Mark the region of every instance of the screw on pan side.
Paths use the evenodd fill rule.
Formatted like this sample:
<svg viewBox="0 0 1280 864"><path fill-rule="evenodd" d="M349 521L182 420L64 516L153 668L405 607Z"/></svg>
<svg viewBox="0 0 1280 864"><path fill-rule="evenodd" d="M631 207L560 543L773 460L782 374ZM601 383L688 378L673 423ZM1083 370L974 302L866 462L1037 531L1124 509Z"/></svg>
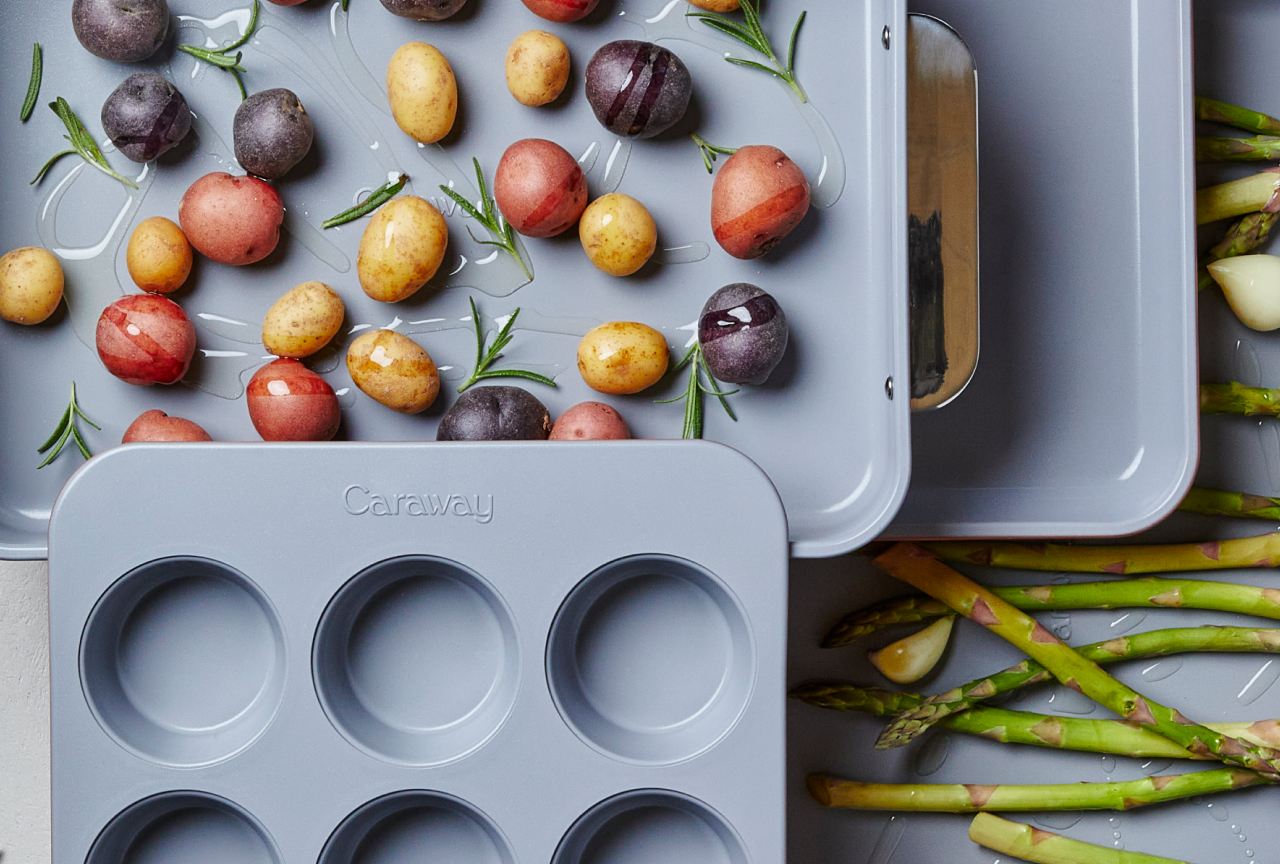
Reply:
<svg viewBox="0 0 1280 864"><path fill-rule="evenodd" d="M893 377L891 376L886 379L885 386L886 397L891 401L893 400L894 396Z"/></svg>
<svg viewBox="0 0 1280 864"><path fill-rule="evenodd" d="M882 31L881 40L883 45L886 50L889 50L891 46L891 33L890 28L887 24Z"/></svg>

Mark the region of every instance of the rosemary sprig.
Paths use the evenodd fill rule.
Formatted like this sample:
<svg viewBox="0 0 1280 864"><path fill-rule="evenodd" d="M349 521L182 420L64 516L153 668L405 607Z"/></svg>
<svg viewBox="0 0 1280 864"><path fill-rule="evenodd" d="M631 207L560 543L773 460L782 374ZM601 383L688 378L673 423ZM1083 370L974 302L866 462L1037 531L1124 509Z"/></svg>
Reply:
<svg viewBox="0 0 1280 864"><path fill-rule="evenodd" d="M62 120L68 131L68 135L64 136L72 145L72 149L64 150L53 157L43 166L30 185L38 184L58 160L68 155L78 154L89 164L132 189L137 189L137 184L113 170L100 150L97 144L63 97L59 98L49 106Z"/></svg>
<svg viewBox="0 0 1280 864"><path fill-rule="evenodd" d="M231 44L219 49L206 49L188 45L178 45L179 49L197 58L229 72L236 81L243 100L247 98L247 90L239 74L248 72L240 64L243 54L237 50L246 44L255 32L260 10L260 0L254 0L250 20L243 35ZM228 56L230 51L237 51L234 57Z"/></svg>
<svg viewBox="0 0 1280 864"><path fill-rule="evenodd" d="M376 210L396 196L404 187L409 179L407 175L401 174L398 181L387 183L375 190L361 203L329 219L322 223L322 228L326 229L339 226L356 220Z"/></svg>
<svg viewBox="0 0 1280 864"><path fill-rule="evenodd" d="M348 11L349 0L341 0L341 7L344 12Z"/></svg>
<svg viewBox="0 0 1280 864"><path fill-rule="evenodd" d="M82 412L78 404L75 383L72 381L70 402L57 427L49 438L38 450L39 455L53 450L36 469L44 468L58 458L69 438L74 442L85 460L91 459L92 454L79 431L76 418L82 419L95 429L102 430Z"/></svg>
<svg viewBox="0 0 1280 864"><path fill-rule="evenodd" d="M468 226L468 232L475 242L504 249L515 259L528 279L532 280L533 276L517 250L514 228L500 216L492 199L489 194L478 159L473 157L480 197L480 204L483 208L483 213L474 205L453 189L444 185L439 185L441 190L470 216L478 221L495 236L503 240L479 240Z"/></svg>
<svg viewBox="0 0 1280 864"><path fill-rule="evenodd" d="M745 25L723 15L714 13L685 13L690 17L701 20L709 26L738 40L765 57L773 64L773 69L757 62L731 57L724 58L730 63L759 69L780 78L788 84L802 102L807 102L807 97L795 76L794 69L794 58L798 34L807 12L802 11L791 31L785 67L780 61L761 27L758 0L739 0Z"/></svg>
<svg viewBox="0 0 1280 864"><path fill-rule="evenodd" d="M711 144L694 132L691 137L698 146L708 173L713 173L713 164L717 158L717 154L730 155L736 153L738 148L722 148Z"/></svg>
<svg viewBox="0 0 1280 864"><path fill-rule="evenodd" d="M685 404L684 424L681 438L688 439L702 439L704 417L702 395L706 393L716 397L730 418L736 422L737 418L726 398L740 391L736 390L726 392L719 389L719 382L715 379L707 365L699 343L695 342L680 362L671 371L676 374L687 365L690 369L688 384L684 395L665 400L655 400L655 404L669 404L684 400ZM703 381L704 372L708 382Z"/></svg>
<svg viewBox="0 0 1280 864"><path fill-rule="evenodd" d="M21 109L20 120L25 123L30 119L34 110L40 91L42 80L43 63L42 58L42 50L39 43L34 43L32 69L28 90Z"/></svg>
<svg viewBox="0 0 1280 864"><path fill-rule="evenodd" d="M477 307L473 298L469 298L477 343L476 363L471 375L456 392L462 393L481 380L495 378L512 377L521 378L556 387L555 381L549 377L525 370L513 369L490 370L489 367L502 356L501 352L513 339L511 332L520 310L517 306L497 335L493 344L485 351L486 336Z"/></svg>

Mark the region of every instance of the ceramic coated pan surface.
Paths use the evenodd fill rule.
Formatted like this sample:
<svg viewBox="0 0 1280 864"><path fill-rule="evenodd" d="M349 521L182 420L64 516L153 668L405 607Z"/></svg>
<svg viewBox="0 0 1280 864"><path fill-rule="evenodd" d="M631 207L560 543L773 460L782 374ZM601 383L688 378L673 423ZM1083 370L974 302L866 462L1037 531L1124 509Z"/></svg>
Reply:
<svg viewBox="0 0 1280 864"><path fill-rule="evenodd" d="M238 171L228 151L238 94L230 76L168 46L152 61L130 67L96 59L75 42L68 0L16 6L4 31L3 139L7 160L0 187L8 215L0 224L0 246L46 245L57 249L67 274L68 304L43 326L4 325L0 361L6 371L3 452L0 456L0 554L15 558L43 557L48 509L80 458L68 454L39 473L36 449L56 424L74 380L85 412L104 429L83 428L95 453L116 443L131 420L152 407L197 421L218 440L255 440L240 386L264 359L258 328L267 309L290 287L315 279L333 285L347 305L343 334L314 365L344 394L342 437L349 440L430 441L475 353L467 298L475 297L487 322L523 310L504 362L555 375L559 388L527 384L555 415L579 401L598 398L616 405L639 438L679 437L682 406L653 403L684 392L683 375L634 397L603 397L585 386L574 367L578 336L602 320L641 321L662 331L678 359L708 296L723 284L747 280L777 296L791 323L791 348L769 382L731 397L738 423L709 401L705 435L748 453L775 479L787 504L796 555L827 555L853 548L875 536L898 509L910 473L908 399L890 397L890 380L906 381L905 108L903 0L771 4L763 20L776 45L783 45L799 12L809 13L797 44L796 70L811 99L801 106L769 74L724 62L736 45L683 15L687 4L652 0L606 0L585 22L557 26L534 16L517 0L474 0L453 20L432 24L396 18L375 1L311 2L288 8L264 2L259 33L243 48L248 89L295 89L317 125L313 154L277 185L289 211L288 232L276 253L259 265L232 269L202 259L176 299L196 324L200 350L187 387L136 388L110 377L88 346L99 311L131 284L121 244L140 220L159 215L176 218L177 202L193 181L212 171ZM443 182L465 191L475 156L490 178L506 146L526 136L551 139L582 158L594 196L613 188L643 200L659 224L660 259L626 280L607 276L590 266L575 236L523 241L537 278L524 288L513 262L467 240L468 225L438 190ZM175 80L200 119L191 148L148 167L137 194L68 158L35 188L27 182L62 143L62 124L43 104L63 95L96 136L101 103L128 73L153 68ZM818 203L798 229L766 258L746 263L724 254L711 235L708 203L712 182L688 133L695 131L723 147L765 142L783 148L807 174ZM448 215L452 248L435 283L392 307L363 296L353 266L365 221L323 232L316 226L398 171L409 173L413 193L436 200ZM661 137L629 145L601 128L584 97L583 69L598 46L625 38L659 39L685 61L696 84L692 106L683 122ZM444 394L424 416L397 416L353 389L341 357L354 330L387 325L418 339L445 371ZM390 118L380 84L392 52L411 39L432 42L449 57L460 85L460 120L440 148L418 148ZM568 94L545 109L524 108L507 93L502 62L511 39L528 29L552 29L568 43L574 64ZM225 45L248 21L245 0L173 1L176 41ZM40 106L26 126L18 122L33 41L44 47L45 73ZM112 163L136 177L142 169L111 152Z"/></svg>

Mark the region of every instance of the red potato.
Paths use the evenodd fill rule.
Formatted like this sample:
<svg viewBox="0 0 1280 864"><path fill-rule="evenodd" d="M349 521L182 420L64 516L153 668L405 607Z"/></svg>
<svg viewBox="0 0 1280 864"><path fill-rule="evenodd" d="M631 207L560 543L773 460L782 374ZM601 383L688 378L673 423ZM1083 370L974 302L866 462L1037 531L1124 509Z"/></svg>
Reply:
<svg viewBox="0 0 1280 864"><path fill-rule="evenodd" d="M121 444L140 442L181 442L212 441L211 436L199 425L189 420L178 417L172 417L161 411L154 409L143 412L126 430Z"/></svg>
<svg viewBox="0 0 1280 864"><path fill-rule="evenodd" d="M624 440L632 437L628 426L619 413L609 405L593 401L587 401L573 406L565 411L555 422L548 440L569 441L602 440Z"/></svg>
<svg viewBox="0 0 1280 864"><path fill-rule="evenodd" d="M542 238L558 235L577 223L587 204L588 193L586 179L577 161L563 148L553 142L541 139L524 139L509 146L498 164L494 181L494 199L505 218L520 234Z"/></svg>
<svg viewBox="0 0 1280 864"><path fill-rule="evenodd" d="M279 241L284 209L279 195L273 187L258 178L217 172L206 175L195 182L184 195L179 206L179 219L182 230L193 247L207 257L220 263L239 266L256 263L272 253Z"/></svg>
<svg viewBox="0 0 1280 864"><path fill-rule="evenodd" d="M339 403L332 387L320 376L295 359L277 359L258 370L248 383L247 401L251 422L264 441L328 441L336 435L341 419Z"/></svg>
<svg viewBox="0 0 1280 864"><path fill-rule="evenodd" d="M798 225L808 211L810 203L809 185L802 171L777 147L753 145L741 148L727 160L715 178L712 192L711 223L715 237L726 252L739 259L754 259L762 256Z"/></svg>
<svg viewBox="0 0 1280 864"><path fill-rule="evenodd" d="M188 371L196 346L196 335L193 325L180 307L166 297L148 294L125 295L107 307L99 318L96 330L96 343L99 357L109 372L128 383L143 386L155 384L172 384L180 380Z"/></svg>
<svg viewBox="0 0 1280 864"><path fill-rule="evenodd" d="M580 20L592 12L597 5L598 0L523 0L525 6L536 15L547 20L562 23L567 23Z"/></svg>

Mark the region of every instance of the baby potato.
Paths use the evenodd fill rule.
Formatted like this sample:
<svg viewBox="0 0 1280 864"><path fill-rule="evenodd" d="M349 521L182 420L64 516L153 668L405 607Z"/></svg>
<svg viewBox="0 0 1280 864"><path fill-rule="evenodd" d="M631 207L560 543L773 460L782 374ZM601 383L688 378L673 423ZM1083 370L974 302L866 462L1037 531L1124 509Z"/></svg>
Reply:
<svg viewBox="0 0 1280 864"><path fill-rule="evenodd" d="M615 276L627 276L639 270L651 257L656 249L657 239L656 224L647 209L637 200L621 193L609 193L589 204L582 215L579 226L580 239L588 257L598 269Z"/></svg>
<svg viewBox="0 0 1280 864"><path fill-rule="evenodd" d="M446 136L452 128L456 117L458 98L456 81L452 68L443 54L432 45L420 41L404 44L392 57L387 72L387 90L391 111L399 127L418 142L425 144L435 143Z"/></svg>
<svg viewBox="0 0 1280 864"><path fill-rule="evenodd" d="M193 264L193 253L191 245L178 225L165 217L151 217L140 223L132 234L127 248L126 261L129 273L139 288L148 293L169 294L179 289L187 280Z"/></svg>
<svg viewBox="0 0 1280 864"><path fill-rule="evenodd" d="M386 407L403 414L417 414L429 408L438 396L440 383L437 368L429 354L413 340L397 332L383 329L365 333L353 342L347 353L346 364L353 381L361 391Z"/></svg>
<svg viewBox="0 0 1280 864"><path fill-rule="evenodd" d="M579 345L577 357L579 370L585 383L593 389L603 393L621 395L637 393L657 383L665 374L669 364L669 349L665 339L660 332L644 324L633 322L608 322L588 332Z"/></svg>
<svg viewBox="0 0 1280 864"><path fill-rule="evenodd" d="M687 0L690 4L700 9L711 12L722 14L735 11L740 8L739 0Z"/></svg>
<svg viewBox="0 0 1280 864"><path fill-rule="evenodd" d="M262 330L263 346L275 356L299 359L316 353L329 343L341 327L345 312L343 301L331 287L323 283L313 281L298 285L285 294L273 305L264 318Z"/></svg>
<svg viewBox="0 0 1280 864"><path fill-rule="evenodd" d="M64 287L64 275L59 262L53 254L40 247L25 247L9 252L0 259L0 319L24 325L31 325L43 322L53 314L62 298Z"/></svg>
<svg viewBox="0 0 1280 864"><path fill-rule="evenodd" d="M179 203L179 222L185 235L195 250L214 261L233 266L242 266L258 262L270 255L278 245L284 216L283 202L274 187L260 179L249 176L233 176L224 172L214 172L194 182Z"/></svg>
<svg viewBox="0 0 1280 864"><path fill-rule="evenodd" d="M383 302L397 302L414 294L434 276L443 261L448 242L448 227L439 210L429 202L417 196L404 196L392 200L377 211L366 228L360 244L357 262L358 277L366 294L373 299Z"/></svg>
<svg viewBox="0 0 1280 864"><path fill-rule="evenodd" d="M559 97L567 83L571 65L570 54L564 42L553 34L539 30L530 30L516 37L511 44L506 55L505 71L507 85L514 98L523 105L537 107L550 103Z"/></svg>
<svg viewBox="0 0 1280 864"><path fill-rule="evenodd" d="M573 406L565 411L555 422L548 440L557 441L622 440L631 439L631 433L625 421L615 409L608 405L593 401L588 401Z"/></svg>

